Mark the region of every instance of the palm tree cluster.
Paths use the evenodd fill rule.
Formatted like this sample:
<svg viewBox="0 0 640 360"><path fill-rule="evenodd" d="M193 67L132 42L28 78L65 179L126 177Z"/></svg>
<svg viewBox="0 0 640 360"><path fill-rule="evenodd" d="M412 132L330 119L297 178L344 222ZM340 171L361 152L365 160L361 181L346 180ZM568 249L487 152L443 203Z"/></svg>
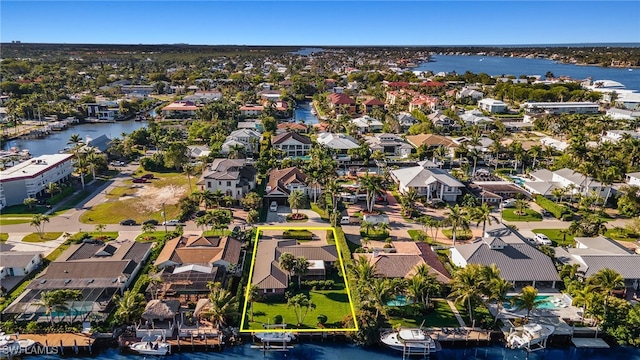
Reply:
<svg viewBox="0 0 640 360"><path fill-rule="evenodd" d="M449 297L455 299L455 302L466 305L471 324L474 324L474 310L477 305L484 302L486 306L487 303L495 302L499 312L506 297L507 292L513 288L512 284L500 277L500 270L494 265L488 266L484 266L476 264L469 264L463 268L458 269L453 275Z"/></svg>
<svg viewBox="0 0 640 360"><path fill-rule="evenodd" d="M69 302L77 301L82 299L82 293L80 290L64 289L56 290L42 292L40 300L36 305L42 306L46 308L45 314L50 316L51 325L54 325L55 314L66 313L73 309L73 305ZM69 321L73 323L73 320Z"/></svg>

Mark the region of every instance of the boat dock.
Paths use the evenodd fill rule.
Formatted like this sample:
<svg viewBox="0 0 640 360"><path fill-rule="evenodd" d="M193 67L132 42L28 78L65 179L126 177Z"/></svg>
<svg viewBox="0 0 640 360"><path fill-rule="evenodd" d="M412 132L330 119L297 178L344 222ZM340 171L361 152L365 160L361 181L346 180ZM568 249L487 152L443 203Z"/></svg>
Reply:
<svg viewBox="0 0 640 360"><path fill-rule="evenodd" d="M445 347L454 347L458 346L462 347L467 346L477 346L490 345L494 339L495 340L503 335L499 332L493 332L489 330L485 330L481 329L460 327L461 328L440 328L426 329L427 333L435 340Z"/></svg>
<svg viewBox="0 0 640 360"><path fill-rule="evenodd" d="M32 340L36 343L35 346L39 349L32 352L35 354L51 354L68 355L84 353L92 354L93 352L94 339L86 335L70 333L50 333L45 335L33 334L20 334L18 338L20 340L27 339Z"/></svg>
<svg viewBox="0 0 640 360"><path fill-rule="evenodd" d="M172 352L183 352L187 351L196 352L205 352L213 350L217 351L221 351L224 344L221 336L211 337L203 336L201 337L180 338L174 339L166 339L165 341L171 346ZM140 341L140 338L119 336L119 346L128 349L129 345Z"/></svg>

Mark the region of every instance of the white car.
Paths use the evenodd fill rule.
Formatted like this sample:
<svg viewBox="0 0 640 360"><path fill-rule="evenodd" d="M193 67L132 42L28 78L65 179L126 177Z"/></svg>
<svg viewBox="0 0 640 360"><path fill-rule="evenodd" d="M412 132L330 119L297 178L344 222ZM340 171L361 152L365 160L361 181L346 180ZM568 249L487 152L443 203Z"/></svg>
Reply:
<svg viewBox="0 0 640 360"><path fill-rule="evenodd" d="M270 207L270 211L275 212L278 210L278 206L277 202L273 201L272 203L271 201Z"/></svg>
<svg viewBox="0 0 640 360"><path fill-rule="evenodd" d="M180 222L180 221L176 219L172 219L162 223L163 227L164 225L169 226L175 226L180 225L184 226L185 224Z"/></svg>
<svg viewBox="0 0 640 360"><path fill-rule="evenodd" d="M510 208L515 207L516 201L516 199L507 199L502 202L502 207L505 208Z"/></svg>
<svg viewBox="0 0 640 360"><path fill-rule="evenodd" d="M536 233L534 238L534 242L539 245L552 245L552 243L550 239L545 235L544 234Z"/></svg>
<svg viewBox="0 0 640 360"><path fill-rule="evenodd" d="M341 225L349 225L351 223L350 218L349 216L342 216L340 222Z"/></svg>

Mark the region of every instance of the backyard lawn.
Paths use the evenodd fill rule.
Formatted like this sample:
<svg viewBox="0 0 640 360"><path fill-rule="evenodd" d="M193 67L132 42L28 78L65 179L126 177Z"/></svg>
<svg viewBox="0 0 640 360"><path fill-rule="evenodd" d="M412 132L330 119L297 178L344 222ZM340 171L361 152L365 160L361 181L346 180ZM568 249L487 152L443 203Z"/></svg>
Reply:
<svg viewBox="0 0 640 360"><path fill-rule="evenodd" d="M563 229L533 229L532 232L536 233L540 233L545 235L553 242L555 246L560 246L573 245L574 241L574 236L567 234L562 234L560 231Z"/></svg>
<svg viewBox="0 0 640 360"><path fill-rule="evenodd" d="M446 300L442 299L433 299L434 307L433 311L425 315L421 315L407 316L406 312L404 316L390 316L389 323L392 327L399 325L406 327L419 327L424 322L423 326L428 327L458 327L459 324ZM418 309L418 304L407 305L406 308ZM391 310L392 314L395 310ZM408 309L406 310L410 311L412 310Z"/></svg>
<svg viewBox="0 0 640 360"><path fill-rule="evenodd" d="M308 294L311 300L316 306L316 308L308 312L301 327L302 328L317 329L318 315L322 314L327 316L327 323L324 325L330 328L342 328L341 321L346 317L351 314L351 309L346 289L337 290L314 290L295 292ZM297 322L293 307L287 308L287 303L277 303L255 302L253 306L254 316L254 321L249 323L249 329L264 329L263 324L273 324L273 318L277 315L282 315L284 323L289 324L288 328L295 328ZM247 316L250 320L250 304L247 304Z"/></svg>
<svg viewBox="0 0 640 360"><path fill-rule="evenodd" d="M541 214L531 209L525 209L525 215L519 215L514 212L518 211L514 209L505 209L502 213L503 220L513 222L523 221L532 222L542 221L542 217Z"/></svg>

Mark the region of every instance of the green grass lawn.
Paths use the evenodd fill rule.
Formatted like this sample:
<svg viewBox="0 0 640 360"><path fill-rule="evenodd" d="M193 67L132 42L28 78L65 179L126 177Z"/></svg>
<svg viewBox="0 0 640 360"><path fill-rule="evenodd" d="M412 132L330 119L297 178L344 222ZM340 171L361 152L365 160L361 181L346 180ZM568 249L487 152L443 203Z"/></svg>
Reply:
<svg viewBox="0 0 640 360"><path fill-rule="evenodd" d="M637 234L634 234L623 228L614 228L610 229L607 229L607 230L604 235L605 236L610 238L614 240L628 242L634 242L638 240L638 238Z"/></svg>
<svg viewBox="0 0 640 360"><path fill-rule="evenodd" d="M227 229L222 229L224 230L208 230L203 232L203 236L213 236L211 237L218 236L225 236L231 234L231 231ZM172 230L172 227L169 227L169 232L173 231Z"/></svg>
<svg viewBox="0 0 640 360"><path fill-rule="evenodd" d="M562 229L533 229L532 232L537 233L541 233L545 235L553 242L555 246L560 246L573 245L574 241L574 236L568 234L564 235L559 231ZM563 240L563 236L565 236L565 240Z"/></svg>
<svg viewBox="0 0 640 360"><path fill-rule="evenodd" d="M114 240L118 237L119 233L120 232L113 232L105 231L99 232L96 231L92 232L79 232L71 236L70 239L75 241L79 240L83 238L84 234L88 234L90 237L95 239L101 237L105 239L103 240L109 241Z"/></svg>
<svg viewBox="0 0 640 360"><path fill-rule="evenodd" d="M25 205L20 204L16 205L10 206L3 208L1 212L0 217L30 217L34 214L47 212L45 211L49 210L45 206L39 205L35 205L31 210Z"/></svg>
<svg viewBox="0 0 640 360"><path fill-rule="evenodd" d="M33 243L44 242L55 240L59 238L62 234L62 232L44 232L41 237L39 233L32 233L24 237L22 241L25 242L29 242Z"/></svg>
<svg viewBox="0 0 640 360"><path fill-rule="evenodd" d="M418 327L424 322L424 327L458 327L459 324L446 300L442 299L433 299L434 309L429 313L425 315L409 316L390 316L389 321L388 321L391 327L398 325L406 327ZM417 309L418 305L414 304L406 306Z"/></svg>
<svg viewBox="0 0 640 360"><path fill-rule="evenodd" d="M470 230L457 229L456 234L456 240L468 240L472 238L472 231ZM449 239L452 239L453 237L452 233L452 229L443 229L442 228L441 233Z"/></svg>
<svg viewBox="0 0 640 360"><path fill-rule="evenodd" d="M341 328L341 320L351 314L351 310L346 289L339 290L316 290L302 291L310 296L311 301L316 304L316 308L308 312L301 327L302 328L317 329L317 316L321 314L326 315L328 319L325 325L329 328ZM253 304L254 314L254 321L249 323L249 329L263 329L263 324L273 324L273 317L281 314L286 324L290 324L290 328L295 328L297 321L293 308L287 308L287 303L275 303L257 302ZM247 307L247 315L250 319L249 308L249 304Z"/></svg>
<svg viewBox="0 0 640 360"><path fill-rule="evenodd" d="M522 215L518 215L514 212L518 211L514 209L505 209L502 213L503 220L511 222L526 221L528 222L533 221L533 222L542 221L542 217L539 213L534 210L530 209L525 209L526 214Z"/></svg>
<svg viewBox="0 0 640 360"><path fill-rule="evenodd" d="M318 207L317 203L311 203L311 210L319 214L322 220L329 221L328 215L325 211L325 210L319 207Z"/></svg>
<svg viewBox="0 0 640 360"><path fill-rule="evenodd" d="M3 243L7 241L8 239L8 235L10 234L6 233L0 233L0 243Z"/></svg>
<svg viewBox="0 0 640 360"><path fill-rule="evenodd" d="M473 318L477 327L483 322L490 325L493 323L493 317L488 310L484 304L480 303L475 306L473 310ZM465 322L467 326L472 326L471 322L470 322L468 309L466 305L460 304L455 304L461 317Z"/></svg>
<svg viewBox="0 0 640 360"><path fill-rule="evenodd" d="M29 223L31 219L31 215L29 218L18 218L14 219L0 218L0 226L3 225L9 225L18 224Z"/></svg>
<svg viewBox="0 0 640 360"><path fill-rule="evenodd" d="M141 234L137 236L135 240L139 242L151 242L159 240L164 238L167 233L163 230L159 231L155 231L144 233ZM169 234L172 231L168 231Z"/></svg>

